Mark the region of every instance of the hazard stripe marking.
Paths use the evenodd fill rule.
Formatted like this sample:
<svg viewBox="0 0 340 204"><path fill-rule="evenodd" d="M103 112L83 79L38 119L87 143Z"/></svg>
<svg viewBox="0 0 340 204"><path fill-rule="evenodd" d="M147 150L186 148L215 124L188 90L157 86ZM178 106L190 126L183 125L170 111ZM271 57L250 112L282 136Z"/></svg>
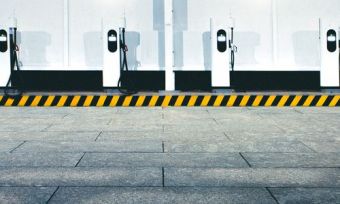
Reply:
<svg viewBox="0 0 340 204"><path fill-rule="evenodd" d="M82 96L78 95L72 96L40 96L42 95L32 96L25 95L11 98L7 96L0 96L0 106L4 106L9 107L13 106L24 107L103 107L264 107L297 107L301 106L306 107L333 107L340 106L340 95L259 95L186 95L148 96L143 95L139 96L108 96L104 95L98 96Z"/></svg>

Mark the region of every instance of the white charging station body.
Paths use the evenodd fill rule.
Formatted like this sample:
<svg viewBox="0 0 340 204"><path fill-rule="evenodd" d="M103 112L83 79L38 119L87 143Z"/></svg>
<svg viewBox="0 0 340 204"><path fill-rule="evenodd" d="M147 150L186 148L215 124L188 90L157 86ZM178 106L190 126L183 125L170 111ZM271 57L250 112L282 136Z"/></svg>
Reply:
<svg viewBox="0 0 340 204"><path fill-rule="evenodd" d="M121 72L120 73L121 59L121 52L120 43L121 37L120 35L122 27L123 26L119 26L119 24L111 24L108 22L103 22L103 58L104 56L103 63L103 87L108 88L113 88L118 86L118 84Z"/></svg>
<svg viewBox="0 0 340 204"><path fill-rule="evenodd" d="M321 48L321 87L340 87L340 78L339 55L339 30L340 22L331 22L333 21L322 19L320 24L320 28L321 28L320 32Z"/></svg>
<svg viewBox="0 0 340 204"><path fill-rule="evenodd" d="M230 50L229 46L230 34L230 23L223 20L211 19L210 26L211 24L211 49L212 65L211 69L212 75L212 87L230 87Z"/></svg>
<svg viewBox="0 0 340 204"><path fill-rule="evenodd" d="M9 79L11 70L10 67L11 66L10 59L10 36L9 38L10 32L8 24L6 27L1 27L0 30L0 75L0 87L5 87Z"/></svg>

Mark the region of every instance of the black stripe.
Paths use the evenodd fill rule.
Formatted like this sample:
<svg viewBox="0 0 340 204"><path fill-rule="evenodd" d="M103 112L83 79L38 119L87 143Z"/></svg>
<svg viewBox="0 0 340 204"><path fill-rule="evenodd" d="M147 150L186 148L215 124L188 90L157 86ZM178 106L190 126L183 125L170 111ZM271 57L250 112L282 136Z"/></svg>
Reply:
<svg viewBox="0 0 340 204"><path fill-rule="evenodd" d="M73 99L74 99L75 96L67 96L67 98L64 105L66 107L70 107Z"/></svg>
<svg viewBox="0 0 340 204"><path fill-rule="evenodd" d="M195 101L195 106L202 106L202 101L203 103L204 96L198 96L196 102Z"/></svg>
<svg viewBox="0 0 340 204"><path fill-rule="evenodd" d="M308 97L308 95L303 95L299 102L297 106L303 106L306 101Z"/></svg>
<svg viewBox="0 0 340 204"><path fill-rule="evenodd" d="M211 97L208 103L208 106L213 106L217 98L217 96L211 96Z"/></svg>
<svg viewBox="0 0 340 204"><path fill-rule="evenodd" d="M100 97L98 96L94 96L91 102L90 106L93 107L93 106L97 106L97 104L99 100Z"/></svg>
<svg viewBox="0 0 340 204"><path fill-rule="evenodd" d="M220 105L221 106L226 106L230 98L230 96L224 96Z"/></svg>
<svg viewBox="0 0 340 204"><path fill-rule="evenodd" d="M279 103L283 97L284 96L276 96L271 106L278 106Z"/></svg>
<svg viewBox="0 0 340 204"><path fill-rule="evenodd" d="M38 104L39 107L43 107L45 104L48 98L48 96L42 96L42 97Z"/></svg>
<svg viewBox="0 0 340 204"><path fill-rule="evenodd" d="M116 106L119 107L123 106L123 104L125 100L126 96L119 96L119 98Z"/></svg>
<svg viewBox="0 0 340 204"><path fill-rule="evenodd" d="M263 97L261 101L260 100L259 106L265 106L265 105L267 102L270 96L266 95L264 96Z"/></svg>
<svg viewBox="0 0 340 204"><path fill-rule="evenodd" d="M322 105L326 107L330 105L330 104L334 98L334 96L327 96L327 99L326 99L324 104Z"/></svg>
<svg viewBox="0 0 340 204"><path fill-rule="evenodd" d="M86 100L87 96L81 96L78 102L77 106L79 107L84 106L84 104Z"/></svg>
<svg viewBox="0 0 340 204"><path fill-rule="evenodd" d="M311 105L310 103L310 106L316 106L319 101L321 97L320 94L319 96L315 96L314 100L313 98Z"/></svg>
<svg viewBox="0 0 340 204"><path fill-rule="evenodd" d="M6 103L9 97L7 96L3 96L3 98L0 103L1 106L4 106Z"/></svg>
<svg viewBox="0 0 340 204"><path fill-rule="evenodd" d="M22 97L23 96L17 96L13 98L14 102L13 100L12 106L18 106L18 104L20 101Z"/></svg>
<svg viewBox="0 0 340 204"><path fill-rule="evenodd" d="M293 95L289 96L285 104L286 107L292 106L291 105L294 100L296 96L297 95Z"/></svg>
<svg viewBox="0 0 340 204"><path fill-rule="evenodd" d="M136 106L136 104L140 96L132 96L131 102L130 102L129 106L132 107Z"/></svg>
<svg viewBox="0 0 340 204"><path fill-rule="evenodd" d="M4 97L0 100L0 106L4 106L6 99L7 101L6 96L2 96Z"/></svg>
<svg viewBox="0 0 340 204"><path fill-rule="evenodd" d="M237 96L236 101L235 99L234 107L236 107L240 106L241 103L244 97L245 96Z"/></svg>
<svg viewBox="0 0 340 204"><path fill-rule="evenodd" d="M250 107L252 106L257 96L253 95L251 95L247 103L247 106Z"/></svg>
<svg viewBox="0 0 340 204"><path fill-rule="evenodd" d="M35 98L35 96L29 96L27 102L26 100L25 106L27 107L31 106L31 105Z"/></svg>
<svg viewBox="0 0 340 204"><path fill-rule="evenodd" d="M336 105L338 108L340 105L340 101L339 99Z"/></svg>
<svg viewBox="0 0 340 204"><path fill-rule="evenodd" d="M162 106L163 102L165 98L165 96L160 96L157 100L155 107L156 106Z"/></svg>
<svg viewBox="0 0 340 204"><path fill-rule="evenodd" d="M177 100L179 96L172 96L172 97L170 101L169 106L175 106Z"/></svg>
<svg viewBox="0 0 340 204"><path fill-rule="evenodd" d="M107 96L104 102L104 107L106 107L110 106L111 102L113 98L113 96Z"/></svg>
<svg viewBox="0 0 340 204"><path fill-rule="evenodd" d="M143 103L143 107L146 107L150 105L150 103L152 96L146 96L144 102Z"/></svg>
<svg viewBox="0 0 340 204"><path fill-rule="evenodd" d="M51 104L51 106L57 106L57 105L59 102L61 98L61 96L55 96Z"/></svg>
<svg viewBox="0 0 340 204"><path fill-rule="evenodd" d="M191 96L185 96L183 101L182 106L188 106L189 102L191 98Z"/></svg>

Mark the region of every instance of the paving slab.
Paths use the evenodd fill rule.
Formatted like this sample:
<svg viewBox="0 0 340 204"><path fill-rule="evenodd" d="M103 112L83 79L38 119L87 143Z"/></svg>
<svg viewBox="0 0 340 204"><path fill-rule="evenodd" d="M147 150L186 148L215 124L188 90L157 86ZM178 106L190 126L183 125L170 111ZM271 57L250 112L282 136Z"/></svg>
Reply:
<svg viewBox="0 0 340 204"><path fill-rule="evenodd" d="M38 141L31 141L27 142L14 151L18 153L33 152L93 152L135 152L142 153L163 152L162 141L158 141L154 140L155 141L133 140L122 140L120 141L103 142L87 141L48 141L44 142Z"/></svg>
<svg viewBox="0 0 340 204"><path fill-rule="evenodd" d="M53 124L47 124L49 123L43 124L39 124L39 123L27 125L22 125L21 123L17 122L9 124L0 124L0 132L25 132L30 131L28 132L38 131L42 131L50 127Z"/></svg>
<svg viewBox="0 0 340 204"><path fill-rule="evenodd" d="M40 204L45 204L56 190L58 188L56 187L0 187L0 203L5 204L14 204L12 203L21 204L33 204L31 203Z"/></svg>
<svg viewBox="0 0 340 204"><path fill-rule="evenodd" d="M293 168L306 168L310 167L319 168L340 168L340 153L257 153L251 152L253 153L242 153L245 159L249 162L252 167L259 168L286 168L284 167Z"/></svg>
<svg viewBox="0 0 340 204"><path fill-rule="evenodd" d="M0 167L72 167L76 166L76 165L83 155L83 153L49 153L43 152L45 153L0 153Z"/></svg>
<svg viewBox="0 0 340 204"><path fill-rule="evenodd" d="M340 204L340 188L270 188L270 190L273 194L280 204L300 203L313 204Z"/></svg>
<svg viewBox="0 0 340 204"><path fill-rule="evenodd" d="M155 203L162 204L170 203L197 204L209 203L224 204L258 203L269 204L274 204L275 202L265 189L253 189L213 188L134 188L93 188L61 187L52 199L50 203L89 203L87 204L96 203L125 203L130 204L136 203L151 204Z"/></svg>
<svg viewBox="0 0 340 204"><path fill-rule="evenodd" d="M271 133L284 133L284 130L271 120L267 119L258 119L254 118L242 119L235 119L229 118L227 119L216 119L217 122L224 131L231 132L243 132L247 131L249 132L266 133L270 132Z"/></svg>
<svg viewBox="0 0 340 204"><path fill-rule="evenodd" d="M280 141L285 140L289 141L296 140L301 141L301 142L313 140L322 141L335 141L340 139L340 137L338 133L334 132L323 132L295 133L272 133L268 132L268 133L247 132L245 132L226 132L226 134L232 141L239 142L256 141L260 142L261 141L276 140Z"/></svg>
<svg viewBox="0 0 340 204"><path fill-rule="evenodd" d="M91 167L210 167L233 168L245 168L249 166L247 164L238 153L216 154L176 154L154 153L126 153L122 154L112 153L86 153L81 161L78 166Z"/></svg>
<svg viewBox="0 0 340 204"><path fill-rule="evenodd" d="M311 107L309 108L294 108L297 110L302 113L307 114L318 114L322 113L321 114L325 113L330 114L340 114L340 108L338 107L327 108L325 107Z"/></svg>
<svg viewBox="0 0 340 204"><path fill-rule="evenodd" d="M317 140L304 140L303 143L309 147L317 152L329 152L340 153L340 141L335 141L329 140L331 141Z"/></svg>
<svg viewBox="0 0 340 204"><path fill-rule="evenodd" d="M221 126L217 124L210 125L204 124L202 121L202 124L197 125L199 124L192 125L188 124L182 125L184 124L179 124L175 125L171 124L165 124L164 127L164 131L165 133L178 132L203 132L214 131L218 131L223 132L225 129L221 127Z"/></svg>
<svg viewBox="0 0 340 204"><path fill-rule="evenodd" d="M213 168L208 169L208 168L203 169L195 168L165 168L165 186L172 187L184 186L189 187L268 187L340 187L340 168L288 168L284 169L276 168L271 169L267 168L257 168L253 169L249 168L237 169Z"/></svg>
<svg viewBox="0 0 340 204"><path fill-rule="evenodd" d="M59 140L66 141L94 141L100 133L100 132L96 131L92 132L40 132L36 131L34 132L30 132L26 131L28 132L0 132L0 141L61 141Z"/></svg>
<svg viewBox="0 0 340 204"><path fill-rule="evenodd" d="M0 144L0 153L5 152L9 152L13 150L17 147L23 143L23 141L1 141Z"/></svg>
<svg viewBox="0 0 340 204"><path fill-rule="evenodd" d="M79 122L75 123L59 124L54 124L47 129L45 130L50 131L61 131L76 132L83 131L81 132L88 131L156 131L162 131L163 129L162 125L156 124L140 124L136 123L136 124L129 123L109 124L112 122L108 121L108 124L86 123Z"/></svg>
<svg viewBox="0 0 340 204"><path fill-rule="evenodd" d="M58 186L78 186L115 187L141 187L139 186L153 187L162 186L162 170L159 168L77 168L46 168L48 167L40 168L32 168L28 167L24 168L12 167L0 167L0 186L7 187L7 186L20 187L30 187L47 186L51 187Z"/></svg>
<svg viewBox="0 0 340 204"><path fill-rule="evenodd" d="M202 142L198 141L184 142L179 141L177 142L167 141L163 144L165 144L165 152L175 152L180 153L187 152L314 152L301 142L295 140L291 141L269 140L264 140L262 141L244 141L240 142L234 141L210 141Z"/></svg>

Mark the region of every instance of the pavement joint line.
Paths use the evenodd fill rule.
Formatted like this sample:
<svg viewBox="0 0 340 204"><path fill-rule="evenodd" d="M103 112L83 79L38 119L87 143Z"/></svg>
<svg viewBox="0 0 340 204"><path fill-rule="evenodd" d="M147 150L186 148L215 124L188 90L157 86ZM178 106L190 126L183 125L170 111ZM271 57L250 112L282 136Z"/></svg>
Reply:
<svg viewBox="0 0 340 204"><path fill-rule="evenodd" d="M44 128L39 132L48 132L48 129L52 127L53 125L54 124L50 124L45 128Z"/></svg>
<svg viewBox="0 0 340 204"><path fill-rule="evenodd" d="M75 167L79 167L77 166L79 165L81 161L84 157L86 153L85 151L79 160L76 164Z"/></svg>
<svg viewBox="0 0 340 204"><path fill-rule="evenodd" d="M310 150L314 153L320 153L318 152L304 143L304 142L300 140L296 140L299 142L304 146Z"/></svg>
<svg viewBox="0 0 340 204"><path fill-rule="evenodd" d="M50 202L59 189L60 187L61 186L57 186L56 190L54 191L46 203L46 204L50 203Z"/></svg>
<svg viewBox="0 0 340 204"><path fill-rule="evenodd" d="M99 138L103 133L103 131L100 131L98 135L97 136L94 141L97 141Z"/></svg>
<svg viewBox="0 0 340 204"><path fill-rule="evenodd" d="M228 135L226 132L223 132L224 136L231 142L233 141Z"/></svg>
<svg viewBox="0 0 340 204"><path fill-rule="evenodd" d="M163 140L162 143L162 153L165 153L165 144Z"/></svg>
<svg viewBox="0 0 340 204"><path fill-rule="evenodd" d="M165 185L165 169L166 168L162 167L162 186L164 189Z"/></svg>
<svg viewBox="0 0 340 204"><path fill-rule="evenodd" d="M28 141L24 141L21 143L16 147L9 152L10 153L12 153L26 143Z"/></svg>
<svg viewBox="0 0 340 204"><path fill-rule="evenodd" d="M239 154L242 158L247 164L251 169L252 167L252 166L249 162L240 151Z"/></svg>
<svg viewBox="0 0 340 204"><path fill-rule="evenodd" d="M278 200L270 190L269 187L264 188L267 190L270 195L274 200L276 203L277 204L279 204L279 201Z"/></svg>
<svg viewBox="0 0 340 204"><path fill-rule="evenodd" d="M110 125L113 121L113 119L110 119L106 125Z"/></svg>

